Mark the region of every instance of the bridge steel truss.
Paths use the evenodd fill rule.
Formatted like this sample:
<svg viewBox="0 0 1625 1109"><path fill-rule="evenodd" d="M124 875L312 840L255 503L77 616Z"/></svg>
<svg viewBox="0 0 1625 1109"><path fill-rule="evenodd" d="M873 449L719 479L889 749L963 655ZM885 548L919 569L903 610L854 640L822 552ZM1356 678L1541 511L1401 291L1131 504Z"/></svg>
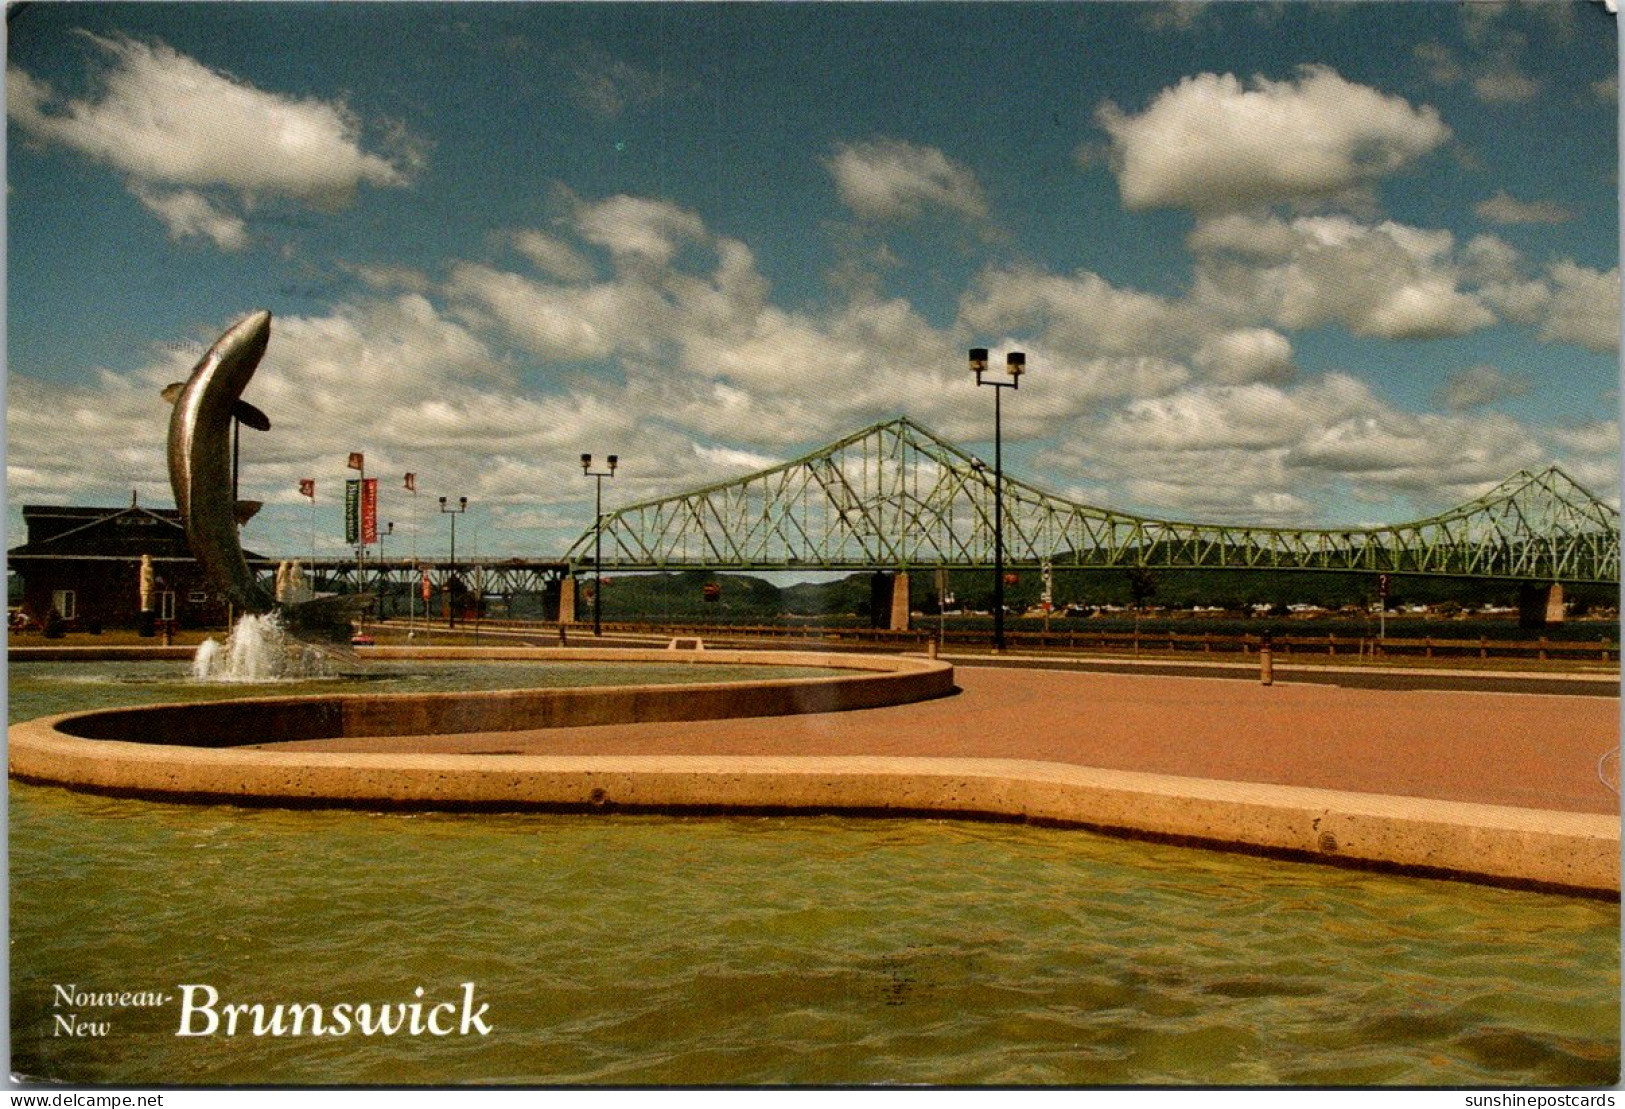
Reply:
<svg viewBox="0 0 1625 1109"><path fill-rule="evenodd" d="M386 591L403 595L420 587L422 576L428 576L432 592L437 595L449 587L454 571L451 563L443 561L399 559L391 558L381 563L376 559L367 559L358 567L356 558L301 560L317 592L375 592ZM563 562L543 560L480 560L459 560L455 565L455 575L462 587L483 595L507 596L544 593L549 585L569 571ZM253 560L249 568L269 593L274 587L276 560Z"/></svg>
<svg viewBox="0 0 1625 1109"><path fill-rule="evenodd" d="M735 480L621 508L602 516L605 569L861 570L992 566L993 473L980 460L902 417L869 427L793 461ZM1539 472L1521 471L1478 498L1425 520L1371 528L1315 530L1161 520L1076 503L1005 475L1005 564L1060 569L1261 569L1373 572L1569 583L1618 583L1620 554L1620 514L1554 467ZM594 532L590 527L565 556L577 568L591 567Z"/></svg>

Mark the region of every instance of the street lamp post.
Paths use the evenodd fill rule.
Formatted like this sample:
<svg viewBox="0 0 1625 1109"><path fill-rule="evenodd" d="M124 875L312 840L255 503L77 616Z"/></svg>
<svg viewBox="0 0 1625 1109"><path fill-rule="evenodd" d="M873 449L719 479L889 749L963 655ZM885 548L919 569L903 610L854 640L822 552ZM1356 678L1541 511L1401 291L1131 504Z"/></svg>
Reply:
<svg viewBox="0 0 1625 1109"><path fill-rule="evenodd" d="M385 620L385 595L387 591L388 574L387 563L385 559L385 538L393 534L394 522L387 522L384 530L379 533L379 566L380 576L378 606L378 619Z"/></svg>
<svg viewBox="0 0 1625 1109"><path fill-rule="evenodd" d="M455 628L455 600L452 587L456 580L455 543L457 515L466 512L468 498L464 496L458 498L457 507L448 506L448 497L440 496L439 501L440 513L451 515L450 554L450 572L447 582L446 588L448 619L448 628Z"/></svg>
<svg viewBox="0 0 1625 1109"><path fill-rule="evenodd" d="M584 453L580 456L584 475L596 478L594 580L593 588L594 636L601 637L601 603L602 587L601 562L602 513L602 480L606 477L613 478L618 462L618 455L607 455L607 471L595 471L591 469L593 456L589 453Z"/></svg>
<svg viewBox="0 0 1625 1109"><path fill-rule="evenodd" d="M975 377L977 386L987 385L995 388L994 537L995 582L994 587L994 648L996 653L1003 653L1005 648L1004 627L1004 569L1003 546L1002 472L1002 389L1018 389L1020 376L1025 370L1025 353L1012 352L1007 355L1007 369L1010 381L984 380L983 376L988 370L988 350L984 348L972 348L969 352L969 366Z"/></svg>

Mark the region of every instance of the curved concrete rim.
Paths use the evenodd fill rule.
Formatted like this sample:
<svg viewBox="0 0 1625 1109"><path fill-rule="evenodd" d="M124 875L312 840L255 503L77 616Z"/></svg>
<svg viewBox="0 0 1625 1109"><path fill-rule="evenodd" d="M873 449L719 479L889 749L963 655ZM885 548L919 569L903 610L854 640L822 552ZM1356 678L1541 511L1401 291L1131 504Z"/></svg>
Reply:
<svg viewBox="0 0 1625 1109"><path fill-rule="evenodd" d="M289 752L184 748L75 738L25 724L12 728L12 774L19 779L165 801L386 809L819 813L1005 819L1075 827L1208 847L1615 898L1620 891L1620 823L1615 817L1141 773L1024 760L878 757L596 756L508 756Z"/></svg>
<svg viewBox="0 0 1625 1109"><path fill-rule="evenodd" d="M155 800L314 807L510 810L838 813L1021 820L1295 858L1610 897L1620 891L1620 817L1125 771L1019 759L819 756L777 757L681 755L579 756L340 753L182 745L84 737L85 720L106 717L245 706L259 719L280 707L351 701L361 727L370 725L369 714L423 701L436 712L488 698L505 712L501 694L352 695L326 698L278 698L66 714L13 725L9 730L11 774L22 780ZM930 697L952 689L952 667L919 658L778 652L686 652L573 649L375 649L372 657L585 657L762 663L769 653L784 665L819 665L864 672L837 677L666 687L601 687L580 701L601 700L605 688L637 698L661 689L786 698L804 704L796 690L824 688L843 698L879 679L911 680ZM425 727L413 716L410 729L389 731L409 746L412 735L481 728ZM636 701L636 719L656 720L668 701Z"/></svg>
<svg viewBox="0 0 1625 1109"><path fill-rule="evenodd" d="M505 647L491 648L371 648L361 657L380 660L653 663L671 666L745 665L757 668L805 667L837 671L828 675L635 685L605 685L409 693L323 693L91 709L28 722L68 736L97 741L130 740L175 748L220 747L358 736L403 736L503 732L583 725L631 724L808 714L901 705L954 693L953 666L934 660L896 656L856 656L818 652ZM11 728L11 744L31 733Z"/></svg>

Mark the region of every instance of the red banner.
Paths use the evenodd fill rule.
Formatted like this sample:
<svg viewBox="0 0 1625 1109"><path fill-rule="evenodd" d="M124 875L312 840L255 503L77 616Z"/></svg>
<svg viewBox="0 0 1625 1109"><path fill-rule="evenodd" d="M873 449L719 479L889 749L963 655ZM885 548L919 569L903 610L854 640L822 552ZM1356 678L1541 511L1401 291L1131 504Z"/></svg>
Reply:
<svg viewBox="0 0 1625 1109"><path fill-rule="evenodd" d="M421 593L423 601L427 604L431 598L431 584L428 569L423 569L421 573Z"/></svg>
<svg viewBox="0 0 1625 1109"><path fill-rule="evenodd" d="M405 474L405 490L415 492L415 482L416 474L410 472Z"/></svg>
<svg viewBox="0 0 1625 1109"><path fill-rule="evenodd" d="M353 469L360 470L364 470L364 454L361 452L350 452L348 459L347 467Z"/></svg>
<svg viewBox="0 0 1625 1109"><path fill-rule="evenodd" d="M362 544L370 544L378 542L377 515L377 478L368 478L363 480L361 513L362 523Z"/></svg>
<svg viewBox="0 0 1625 1109"><path fill-rule="evenodd" d="M315 496L315 479L300 479L299 484L299 489L300 495L310 498L313 500Z"/></svg>

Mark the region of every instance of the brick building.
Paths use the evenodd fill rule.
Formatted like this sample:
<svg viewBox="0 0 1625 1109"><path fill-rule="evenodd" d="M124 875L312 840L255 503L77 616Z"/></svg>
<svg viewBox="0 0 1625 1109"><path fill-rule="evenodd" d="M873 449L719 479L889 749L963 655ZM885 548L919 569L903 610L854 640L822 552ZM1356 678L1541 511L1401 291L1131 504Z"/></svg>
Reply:
<svg viewBox="0 0 1625 1109"><path fill-rule="evenodd" d="M28 542L8 550L9 569L22 577L23 612L38 623L54 608L70 629L91 630L100 627L133 627L138 624L141 557L150 554L158 582L154 604L160 618L174 618L181 627L224 627L229 619L227 602L205 579L190 550L177 510L142 507L134 500L125 508L104 508L24 505L23 514Z"/></svg>

